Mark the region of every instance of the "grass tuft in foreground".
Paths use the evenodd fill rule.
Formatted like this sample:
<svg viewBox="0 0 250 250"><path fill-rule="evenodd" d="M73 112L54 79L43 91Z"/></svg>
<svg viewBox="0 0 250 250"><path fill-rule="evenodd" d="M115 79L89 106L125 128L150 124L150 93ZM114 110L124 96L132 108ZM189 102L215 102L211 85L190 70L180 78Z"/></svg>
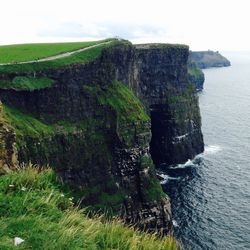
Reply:
<svg viewBox="0 0 250 250"><path fill-rule="evenodd" d="M51 169L36 169L30 165L20 169L16 172L12 172L0 177L0 249L44 249L48 250L61 249L116 249L125 250L140 249L178 249L177 242L171 237L157 238L155 235L143 233L123 225L118 219L113 219L108 221L101 217L88 218L84 212L74 207L70 194L59 180ZM14 237L19 237L26 240L16 247L13 242Z"/></svg>

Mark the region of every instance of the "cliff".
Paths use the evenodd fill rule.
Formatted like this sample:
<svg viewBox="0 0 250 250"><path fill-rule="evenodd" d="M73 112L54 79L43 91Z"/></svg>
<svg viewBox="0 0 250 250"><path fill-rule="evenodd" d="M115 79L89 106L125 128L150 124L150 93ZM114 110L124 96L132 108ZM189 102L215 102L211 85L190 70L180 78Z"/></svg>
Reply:
<svg viewBox="0 0 250 250"><path fill-rule="evenodd" d="M187 74L188 47L179 45L164 45L160 44L132 46L129 42L115 41L100 50L92 57L72 63L64 64L60 63L51 65L39 63L35 64L0 66L0 98L3 104L2 117L15 133L9 148L15 152L19 162L30 162L41 165L50 164L64 181L73 188L84 206L90 205L98 210L107 208L121 215L127 223L136 223L138 227L152 231L168 232L171 228L171 218L170 199L163 193L155 173L154 164L172 164L184 162L204 150L201 128L201 122L197 98L194 88L188 83ZM13 161L5 161L6 166L12 167ZM35 83L40 82L39 89ZM2 159L13 159L9 156ZM25 82L30 84L19 84Z"/></svg>
<svg viewBox="0 0 250 250"><path fill-rule="evenodd" d="M231 65L230 61L219 53L220 52L216 52L208 50L209 51L191 51L190 53L189 60L191 63L195 63L198 68L203 69L211 67L226 67Z"/></svg>
<svg viewBox="0 0 250 250"><path fill-rule="evenodd" d="M194 86L197 92L203 90L203 86L204 84L205 78L204 74L201 69L200 69L193 63L189 62L188 65L188 78L189 82L191 82Z"/></svg>

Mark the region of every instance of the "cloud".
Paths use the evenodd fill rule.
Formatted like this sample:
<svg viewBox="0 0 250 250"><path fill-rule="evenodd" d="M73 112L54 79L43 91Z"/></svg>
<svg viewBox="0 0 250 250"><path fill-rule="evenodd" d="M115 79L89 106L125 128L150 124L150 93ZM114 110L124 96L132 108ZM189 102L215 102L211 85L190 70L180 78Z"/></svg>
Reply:
<svg viewBox="0 0 250 250"><path fill-rule="evenodd" d="M141 38L157 37L162 36L167 34L167 30L163 27L159 27L159 25L140 24L124 23L103 22L101 23L87 23L83 24L74 22L70 22L66 23L62 23L48 29L45 29L37 33L38 36L45 37L52 37L65 38L69 37L82 38L86 37L101 38L113 37L118 36L122 38L131 40Z"/></svg>
<svg viewBox="0 0 250 250"><path fill-rule="evenodd" d="M92 40L118 36L136 43L153 42L181 43L188 44L192 50L202 50L206 49L219 50L248 50L250 47L250 34L247 32L250 20L249 9L249 1L243 0L219 0L202 1L198 0L167 0L139 1L129 0L125 1L113 0L102 1L98 0L85 1L81 0L36 0L9 0L1 2L0 29L0 44L5 44L39 42L62 42Z"/></svg>
<svg viewBox="0 0 250 250"><path fill-rule="evenodd" d="M64 23L56 25L53 25L55 26L44 29L40 30L42 31L37 32L37 35L41 37L55 37L62 38L73 37L77 38L84 37L99 37L103 31L102 32L101 28L94 24L83 24L72 22L67 22L69 23Z"/></svg>

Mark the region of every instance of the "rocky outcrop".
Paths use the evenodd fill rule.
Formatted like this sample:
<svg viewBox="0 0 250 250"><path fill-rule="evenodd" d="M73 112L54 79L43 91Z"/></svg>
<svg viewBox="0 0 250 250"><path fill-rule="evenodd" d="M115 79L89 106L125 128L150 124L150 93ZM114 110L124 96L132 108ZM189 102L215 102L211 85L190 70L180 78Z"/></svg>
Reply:
<svg viewBox="0 0 250 250"><path fill-rule="evenodd" d="M200 91L203 90L203 89L205 78L204 74L201 69L200 69L193 63L189 62L188 65L188 78L189 82L193 84L196 90L196 91Z"/></svg>
<svg viewBox="0 0 250 250"><path fill-rule="evenodd" d="M198 102L195 90L188 82L187 71L188 47L184 46L155 44L134 46L122 43L104 50L99 58L86 64L76 64L57 69L53 69L36 72L36 77L47 77L54 80L54 85L48 88L33 91L9 89L0 89L0 97L4 105L6 119L16 131L16 139L19 162L30 162L40 164L49 164L53 167L66 183L76 189L83 205L91 205L97 209L111 208L113 212L117 212L129 223L135 223L138 227L152 231L167 232L171 229L171 212L169 198L163 193L156 176L152 160L157 164L172 164L184 162L203 151L203 142ZM16 77L19 73L0 75L1 79Z"/></svg>
<svg viewBox="0 0 250 250"><path fill-rule="evenodd" d="M4 118L3 109L2 103L0 101L0 175L9 172L9 171L14 169L18 162L17 161L17 154L15 144L15 139L16 139L14 130L13 129Z"/></svg>
<svg viewBox="0 0 250 250"><path fill-rule="evenodd" d="M195 63L198 68L203 69L213 67L226 67L231 65L230 61L219 53L218 51L216 52L208 50L209 51L191 51L190 53L189 60L191 63Z"/></svg>
<svg viewBox="0 0 250 250"><path fill-rule="evenodd" d="M116 77L123 82L127 83L140 99L146 108L151 118L151 127L152 137L150 145L150 150L154 163L167 165L181 163L193 158L197 154L203 152L204 148L201 127L201 120L197 97L195 93L195 90L189 82L187 73L188 47L179 45L150 44L140 45L135 46L133 54L134 59L131 61L131 51L125 53L118 49L113 51L111 56L116 66Z"/></svg>

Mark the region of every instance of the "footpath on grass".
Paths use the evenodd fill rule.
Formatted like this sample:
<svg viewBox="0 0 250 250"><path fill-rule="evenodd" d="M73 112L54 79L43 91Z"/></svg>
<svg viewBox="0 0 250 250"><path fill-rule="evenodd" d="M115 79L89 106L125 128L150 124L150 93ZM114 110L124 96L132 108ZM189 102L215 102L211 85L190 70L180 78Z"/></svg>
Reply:
<svg viewBox="0 0 250 250"><path fill-rule="evenodd" d="M73 51L60 54L40 59L27 61L23 62L11 63L4 63L0 64L0 66L9 65L26 64L32 63L36 63L50 61L67 57L71 56L71 55L79 53L93 48L101 46L107 44L111 43L113 41L107 41L109 42L105 42L94 45L80 49Z"/></svg>

